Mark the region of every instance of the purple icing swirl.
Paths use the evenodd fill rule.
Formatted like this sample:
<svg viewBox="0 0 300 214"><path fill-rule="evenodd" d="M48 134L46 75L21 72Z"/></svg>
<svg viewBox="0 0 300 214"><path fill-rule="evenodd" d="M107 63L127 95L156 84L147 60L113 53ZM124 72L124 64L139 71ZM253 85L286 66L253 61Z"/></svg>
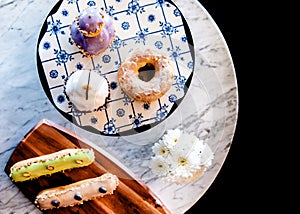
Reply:
<svg viewBox="0 0 300 214"><path fill-rule="evenodd" d="M109 16L105 14L101 14L99 10L94 8L87 8L80 14L79 18L72 23L71 28L71 37L78 47L82 50L84 54L92 56L93 55L97 55L104 51L109 46L113 39L115 35L115 31L112 20Z"/></svg>
<svg viewBox="0 0 300 214"><path fill-rule="evenodd" d="M85 36L95 36L99 34L104 24L104 22L102 14L95 8L88 8L84 10L83 10L80 15L79 17L78 24L79 29L82 30Z"/></svg>

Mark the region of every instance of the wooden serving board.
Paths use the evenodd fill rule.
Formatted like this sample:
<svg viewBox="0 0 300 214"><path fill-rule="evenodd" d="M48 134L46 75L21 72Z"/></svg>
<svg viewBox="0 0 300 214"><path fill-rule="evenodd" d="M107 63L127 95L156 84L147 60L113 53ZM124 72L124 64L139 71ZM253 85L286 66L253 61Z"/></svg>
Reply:
<svg viewBox="0 0 300 214"><path fill-rule="evenodd" d="M102 213L135 214L139 213L143 214L170 213L170 212L153 192L140 180L134 177L131 172L119 163L111 158L107 152L97 148L98 150L94 149L95 155L95 160L91 165L84 167L65 171L53 174L50 176L42 176L37 179L23 182L13 182L30 201L34 202L36 195L41 191L48 188L65 185L85 179L99 176L107 172L117 175L120 181L120 183L113 194L85 202L83 204L72 207L61 208L44 211L44 213L69 213L92 214ZM15 163L22 160L55 152L68 148L91 148L85 139L83 139L75 133L48 120L43 119L25 135L13 152L5 168L6 175L9 175L11 166Z"/></svg>

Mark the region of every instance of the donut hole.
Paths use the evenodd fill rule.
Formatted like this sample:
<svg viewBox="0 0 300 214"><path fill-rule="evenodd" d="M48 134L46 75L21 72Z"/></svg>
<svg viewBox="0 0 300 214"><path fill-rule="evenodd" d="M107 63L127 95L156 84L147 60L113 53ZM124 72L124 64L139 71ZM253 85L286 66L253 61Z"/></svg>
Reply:
<svg viewBox="0 0 300 214"><path fill-rule="evenodd" d="M156 71L155 69L155 65L154 65L151 63L146 63L144 66L139 68L138 71L138 75L139 79L143 81L148 82L154 77Z"/></svg>

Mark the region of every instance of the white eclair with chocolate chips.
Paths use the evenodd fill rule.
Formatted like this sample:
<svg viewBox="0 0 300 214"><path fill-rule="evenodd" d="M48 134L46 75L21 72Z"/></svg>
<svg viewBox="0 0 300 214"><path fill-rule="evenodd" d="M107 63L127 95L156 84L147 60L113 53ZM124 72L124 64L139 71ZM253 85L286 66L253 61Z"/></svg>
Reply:
<svg viewBox="0 0 300 214"><path fill-rule="evenodd" d="M68 185L47 189L40 192L36 197L35 203L40 210L44 210L56 208L72 206L84 203L84 201L92 200L98 197L102 197L106 195L112 194L119 184L119 180L117 176L110 173L107 173L95 178L87 179L74 183Z"/></svg>

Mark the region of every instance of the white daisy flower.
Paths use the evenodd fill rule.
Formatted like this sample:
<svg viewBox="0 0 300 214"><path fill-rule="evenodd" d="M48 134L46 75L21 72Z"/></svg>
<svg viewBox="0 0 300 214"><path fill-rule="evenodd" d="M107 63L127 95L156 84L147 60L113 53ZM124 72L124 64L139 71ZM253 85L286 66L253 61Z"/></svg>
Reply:
<svg viewBox="0 0 300 214"><path fill-rule="evenodd" d="M169 182L177 182L188 181L188 179L193 177L196 172L204 166L207 168L211 165L214 155L210 147L201 140L194 135L182 132L178 128L173 130L168 130L164 136L158 142L153 145L152 149L155 155L150 162L150 167L153 173L161 177L165 180Z"/></svg>
<svg viewBox="0 0 300 214"><path fill-rule="evenodd" d="M163 137L163 142L165 143L167 147L172 148L179 142L179 140L181 133L179 129L176 129L172 130L168 130L166 134Z"/></svg>
<svg viewBox="0 0 300 214"><path fill-rule="evenodd" d="M169 154L170 150L165 144L161 142L162 143L155 143L153 147L152 146L152 150L156 156L167 156Z"/></svg>
<svg viewBox="0 0 300 214"><path fill-rule="evenodd" d="M194 150L197 152L202 153L200 152L204 149L205 145L204 146L204 141L197 138L193 141L194 146Z"/></svg>
<svg viewBox="0 0 300 214"><path fill-rule="evenodd" d="M192 151L188 153L187 153L184 151L173 151L171 157L172 155L172 160L179 166L180 166L184 167L188 169L200 164L201 158L197 152Z"/></svg>
<svg viewBox="0 0 300 214"><path fill-rule="evenodd" d="M206 144L204 147L203 152L202 150L201 155L200 164L202 165L206 165L204 166L209 167L212 163L213 158L214 160L214 154L209 146Z"/></svg>
<svg viewBox="0 0 300 214"><path fill-rule="evenodd" d="M150 161L149 165L153 173L159 176L164 176L168 173L169 169L169 165L165 158L164 158L161 156L155 156L157 157L153 157Z"/></svg>
<svg viewBox="0 0 300 214"><path fill-rule="evenodd" d="M193 142L195 141L191 136L191 135L184 133L182 133L177 144L176 144L172 150L173 151L180 151L185 153L186 154L187 154L195 150L195 148L194 148L196 144Z"/></svg>

